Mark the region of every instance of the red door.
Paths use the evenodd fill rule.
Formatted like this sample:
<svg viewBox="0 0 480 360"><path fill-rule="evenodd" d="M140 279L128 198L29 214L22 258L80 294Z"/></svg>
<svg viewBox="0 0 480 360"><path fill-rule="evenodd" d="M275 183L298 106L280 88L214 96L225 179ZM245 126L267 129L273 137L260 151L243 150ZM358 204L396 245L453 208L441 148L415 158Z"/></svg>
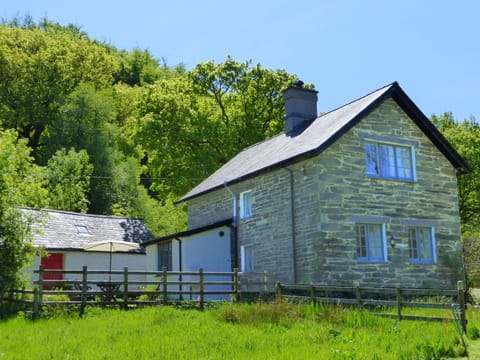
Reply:
<svg viewBox="0 0 480 360"><path fill-rule="evenodd" d="M49 257L41 257L41 264L45 270L63 270L63 255L65 254L59 253L49 253ZM44 274L44 280L63 280L63 274ZM54 286L52 285L44 285L44 289L49 290Z"/></svg>

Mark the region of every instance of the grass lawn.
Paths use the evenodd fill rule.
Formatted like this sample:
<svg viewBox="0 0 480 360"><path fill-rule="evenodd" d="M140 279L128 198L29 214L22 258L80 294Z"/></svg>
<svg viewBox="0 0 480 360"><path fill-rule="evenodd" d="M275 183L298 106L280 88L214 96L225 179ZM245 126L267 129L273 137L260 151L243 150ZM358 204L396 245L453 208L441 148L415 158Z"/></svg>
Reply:
<svg viewBox="0 0 480 360"><path fill-rule="evenodd" d="M293 305L286 302L277 302L272 304L225 304L202 311L169 307L155 307L126 311L89 308L82 319L74 314L60 314L49 318L32 321L21 315L0 320L0 360L7 359L436 359L466 356L455 323L439 323L415 321L399 321L377 317L366 311L357 311L333 306ZM469 326L474 337L478 337L480 322L476 311L469 309Z"/></svg>

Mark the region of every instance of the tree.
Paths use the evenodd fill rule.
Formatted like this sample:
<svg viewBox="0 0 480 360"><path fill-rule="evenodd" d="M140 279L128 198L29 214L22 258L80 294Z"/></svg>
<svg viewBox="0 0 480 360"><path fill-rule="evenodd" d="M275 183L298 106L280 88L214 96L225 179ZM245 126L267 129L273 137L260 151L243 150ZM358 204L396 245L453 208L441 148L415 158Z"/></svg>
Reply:
<svg viewBox="0 0 480 360"><path fill-rule="evenodd" d="M460 123L456 121L451 113L445 113L440 116L433 115L431 119L432 121L460 154L464 157L471 168L473 172L458 177L459 205L461 222L463 231L467 231L480 226L480 126L473 118L464 121Z"/></svg>
<svg viewBox="0 0 480 360"><path fill-rule="evenodd" d="M185 67L181 64L173 68L168 67L164 62L162 66L159 65L159 61L153 57L148 50L143 50L136 48L131 51L119 51L114 48L111 48L112 53L116 55L119 60L120 66L119 70L115 75L115 81L123 83L132 86L142 86L147 84L151 84L160 79L170 79L179 76L185 72Z"/></svg>
<svg viewBox="0 0 480 360"><path fill-rule="evenodd" d="M22 137L27 139L38 161L40 145L49 140L41 138L47 134L52 122L58 119L59 110L68 95L82 83L89 83L97 89L111 86L113 82L113 75L118 67L117 60L107 52L106 48L92 41L73 27L62 28L44 20L42 26L22 28L11 27L4 25L0 27L0 92L0 116L3 120L3 127L16 129Z"/></svg>
<svg viewBox="0 0 480 360"><path fill-rule="evenodd" d="M115 165L115 159L120 156L117 151L115 138L119 131L118 127L114 124L115 110L110 90L96 90L91 84L80 84L67 98L64 104L59 110L58 118L53 124L50 135L51 141L49 146L53 149L72 148L78 152L85 149L93 168L90 180L90 188L88 194L90 204L89 211L98 214L110 214L113 204L111 183L114 176L112 172Z"/></svg>
<svg viewBox="0 0 480 360"><path fill-rule="evenodd" d="M433 115L431 120L454 147L465 159L469 164L472 170L471 173L458 176L459 207L462 229L463 251L466 272L469 286L480 286L480 272L478 268L480 264L480 160L480 127L474 118L469 119L462 122L457 122L451 113L445 113L439 116Z"/></svg>
<svg viewBox="0 0 480 360"><path fill-rule="evenodd" d="M49 159L45 169L46 187L48 191L48 207L54 209L65 210L84 213L87 212L89 203L88 196L90 188L90 180L94 167L90 164L88 155L85 150L76 151L72 148L67 152L64 148L56 152L54 156Z"/></svg>
<svg viewBox="0 0 480 360"><path fill-rule="evenodd" d="M29 264L37 252L33 245L32 240L33 231L30 225L34 220L20 209L25 206L41 206L45 204L46 194L42 186L43 173L38 166L32 164L32 158L25 140L18 140L18 134L12 130L7 131L0 131L0 252L0 299L14 289L21 286L23 281L22 274L20 270Z"/></svg>
<svg viewBox="0 0 480 360"><path fill-rule="evenodd" d="M229 57L224 63L217 65L212 62L200 64L185 76L166 81L159 81L153 85L145 87L144 97L139 103L139 114L137 142L144 147L149 170L148 175L154 179L152 188L160 198L165 198L170 194L180 196L226 162L243 148L283 131L283 108L282 91L297 79L282 70L275 71L264 69L260 65L252 66L250 62L238 63Z"/></svg>

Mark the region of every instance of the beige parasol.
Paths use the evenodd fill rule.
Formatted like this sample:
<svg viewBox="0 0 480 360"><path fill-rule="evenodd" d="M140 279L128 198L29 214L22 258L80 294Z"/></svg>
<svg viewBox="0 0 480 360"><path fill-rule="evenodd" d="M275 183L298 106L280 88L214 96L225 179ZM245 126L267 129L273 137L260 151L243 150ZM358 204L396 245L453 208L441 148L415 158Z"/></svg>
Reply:
<svg viewBox="0 0 480 360"><path fill-rule="evenodd" d="M109 252L109 271L111 271L112 261L112 252L126 252L132 250L137 250L141 248L138 243L123 241L116 241L110 240L112 241L103 241L88 243L83 245L83 249L87 251Z"/></svg>

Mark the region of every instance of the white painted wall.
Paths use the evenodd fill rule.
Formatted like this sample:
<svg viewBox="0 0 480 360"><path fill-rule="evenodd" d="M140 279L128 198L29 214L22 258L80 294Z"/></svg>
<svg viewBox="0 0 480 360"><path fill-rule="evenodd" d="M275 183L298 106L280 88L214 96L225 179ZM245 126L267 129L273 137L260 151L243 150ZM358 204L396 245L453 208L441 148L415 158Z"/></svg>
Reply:
<svg viewBox="0 0 480 360"><path fill-rule="evenodd" d="M173 271L180 271L180 245L182 256L182 271L197 271L201 268L206 272L231 272L231 240L230 227L224 226L200 233L181 238L181 246L179 241L175 239L172 240L172 259ZM146 263L147 271L158 271L158 258L157 243L146 246ZM187 276L183 275L183 281L187 281L190 279L193 281L198 281L198 276ZM230 277L222 277L218 276L215 278L209 277L205 280L226 280L230 281ZM210 286L210 289L230 288L225 286ZM225 298L229 296L211 296L209 298ZM148 276L149 281L155 281L155 276ZM184 286L182 290L186 291L189 289Z"/></svg>
<svg viewBox="0 0 480 360"><path fill-rule="evenodd" d="M230 252L231 246L230 241L230 227L223 227L214 229L182 239L182 267L184 271L195 271L201 268L205 271L213 271L220 272L231 271L231 256ZM224 236L219 236L222 231Z"/></svg>
<svg viewBox="0 0 480 360"><path fill-rule="evenodd" d="M197 271L201 268L206 272L232 272L231 259L231 240L229 227L223 227L221 228L213 229L203 233L194 235L183 239L182 244L182 265L183 271ZM231 281L231 276L207 276L204 281ZM232 286L222 285L209 285L204 288L207 290L230 290ZM206 295L205 299L228 299L230 295ZM189 276L195 280L199 277ZM189 275L183 278L188 281ZM219 235L223 232L223 236Z"/></svg>
<svg viewBox="0 0 480 360"><path fill-rule="evenodd" d="M82 270L83 266L87 266L88 270L100 270L109 271L109 253L102 252L72 251L60 252L64 254L64 270ZM124 253L112 253L112 270L118 270L123 271L124 267L128 267L129 271L146 271L146 254ZM34 259L33 265L26 269L25 273L29 278L31 286L34 281L38 279L38 275L32 272L39 269L40 261L40 256ZM108 274L89 274L88 280L97 281L103 281L108 280ZM129 275L129 281L146 281L146 275ZM67 280L81 280L81 274L67 274L63 277ZM114 274L110 276L112 281L123 281L123 274ZM138 286L130 286L132 289ZM92 283L90 286L95 287Z"/></svg>

